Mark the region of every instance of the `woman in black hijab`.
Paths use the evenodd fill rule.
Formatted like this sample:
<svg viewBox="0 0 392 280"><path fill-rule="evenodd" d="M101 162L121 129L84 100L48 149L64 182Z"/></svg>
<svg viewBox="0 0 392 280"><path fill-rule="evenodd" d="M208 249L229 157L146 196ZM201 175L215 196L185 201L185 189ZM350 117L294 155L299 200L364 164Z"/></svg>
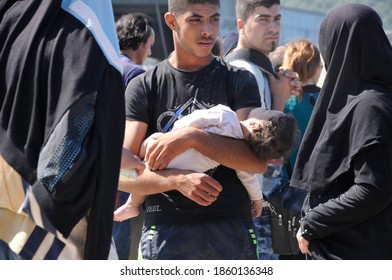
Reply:
<svg viewBox="0 0 392 280"><path fill-rule="evenodd" d="M292 185L310 192L303 206L303 217L297 237L302 252L311 256L315 259L392 259L392 47L383 30L381 19L373 9L361 4L346 4L335 7L326 17L320 27L319 43L320 51L325 63L327 74L299 152L292 179Z"/></svg>

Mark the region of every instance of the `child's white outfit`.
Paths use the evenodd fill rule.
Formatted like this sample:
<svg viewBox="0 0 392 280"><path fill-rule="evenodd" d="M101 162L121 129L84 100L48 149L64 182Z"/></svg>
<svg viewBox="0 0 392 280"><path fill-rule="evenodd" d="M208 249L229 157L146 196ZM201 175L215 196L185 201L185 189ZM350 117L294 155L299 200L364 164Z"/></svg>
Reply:
<svg viewBox="0 0 392 280"><path fill-rule="evenodd" d="M194 127L202 129L207 132L238 139L244 139L244 137L240 123L235 112L228 107L223 105L218 105L208 109L203 109L197 110L183 117L175 122L172 130L176 130L187 127ZM214 161L195 150L192 147L176 157L168 164L167 168L173 168L185 170L193 170L197 172L205 172L218 166L218 162ZM254 173L250 173L236 170L238 177L246 189L250 198L252 201L262 199L262 190L259 181Z"/></svg>

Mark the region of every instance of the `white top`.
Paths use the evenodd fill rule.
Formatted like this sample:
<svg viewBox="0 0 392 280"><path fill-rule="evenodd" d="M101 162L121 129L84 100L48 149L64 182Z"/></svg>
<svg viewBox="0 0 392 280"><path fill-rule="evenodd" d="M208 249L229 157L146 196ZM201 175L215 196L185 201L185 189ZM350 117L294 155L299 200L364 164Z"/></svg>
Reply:
<svg viewBox="0 0 392 280"><path fill-rule="evenodd" d="M185 116L174 123L173 130L175 130L191 126L202 129L208 132L238 139L244 139L244 137L240 123L235 112L228 107L223 105L218 105L208 109L196 110L190 114ZM189 149L173 159L166 168L173 168L187 170L193 170L197 172L205 172L218 166L218 162L214 161L193 149ZM240 171L236 171L239 178L246 189L251 200L258 200L262 198L262 189L256 175L251 173Z"/></svg>

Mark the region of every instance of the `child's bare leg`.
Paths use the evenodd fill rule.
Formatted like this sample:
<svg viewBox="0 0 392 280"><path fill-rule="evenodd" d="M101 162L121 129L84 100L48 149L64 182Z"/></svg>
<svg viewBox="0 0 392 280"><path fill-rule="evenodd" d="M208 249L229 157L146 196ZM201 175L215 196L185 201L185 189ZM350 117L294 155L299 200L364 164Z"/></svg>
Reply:
<svg viewBox="0 0 392 280"><path fill-rule="evenodd" d="M126 203L119 207L114 213L114 218L112 218L116 221L121 221L134 217L138 216L140 213L140 209L141 205L145 199L146 196L133 194L131 193Z"/></svg>

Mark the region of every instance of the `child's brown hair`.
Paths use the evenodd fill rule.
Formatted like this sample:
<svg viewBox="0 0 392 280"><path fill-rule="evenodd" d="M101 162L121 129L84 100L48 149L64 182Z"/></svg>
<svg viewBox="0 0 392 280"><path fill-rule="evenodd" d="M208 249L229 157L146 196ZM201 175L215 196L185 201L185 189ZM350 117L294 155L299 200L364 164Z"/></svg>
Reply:
<svg viewBox="0 0 392 280"><path fill-rule="evenodd" d="M298 138L298 133L297 122L293 116L287 114L283 114L280 116L274 116L267 120L261 120L261 126L257 130L253 130L249 137L248 142L256 156L263 159L277 159L282 158L286 159L288 155L294 148Z"/></svg>

